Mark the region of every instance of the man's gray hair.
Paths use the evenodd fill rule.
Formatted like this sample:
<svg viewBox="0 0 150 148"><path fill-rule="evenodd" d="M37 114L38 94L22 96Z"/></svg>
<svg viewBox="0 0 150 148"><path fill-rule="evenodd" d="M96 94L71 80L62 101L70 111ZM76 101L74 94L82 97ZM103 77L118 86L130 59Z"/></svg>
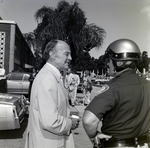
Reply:
<svg viewBox="0 0 150 148"><path fill-rule="evenodd" d="M44 52L43 53L43 57L42 55L43 60L47 61L48 60L50 55L49 54L50 51L52 51L58 42L58 40L54 39L56 40L52 40L49 42L48 43L45 48Z"/></svg>

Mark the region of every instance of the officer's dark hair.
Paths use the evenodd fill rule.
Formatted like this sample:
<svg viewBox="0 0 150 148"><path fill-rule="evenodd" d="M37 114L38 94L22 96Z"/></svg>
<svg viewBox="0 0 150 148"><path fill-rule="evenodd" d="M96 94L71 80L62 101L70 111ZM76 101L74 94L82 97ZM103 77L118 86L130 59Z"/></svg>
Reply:
<svg viewBox="0 0 150 148"><path fill-rule="evenodd" d="M49 42L48 43L46 46L42 56L43 60L47 61L49 58L50 57L49 52L52 51L57 44L58 42L58 40L54 39L56 40L52 40Z"/></svg>

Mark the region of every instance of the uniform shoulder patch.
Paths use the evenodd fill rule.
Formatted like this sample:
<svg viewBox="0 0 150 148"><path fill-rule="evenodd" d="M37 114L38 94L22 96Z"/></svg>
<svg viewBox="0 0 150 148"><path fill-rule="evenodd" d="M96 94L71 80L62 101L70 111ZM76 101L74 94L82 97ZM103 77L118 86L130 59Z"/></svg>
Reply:
<svg viewBox="0 0 150 148"><path fill-rule="evenodd" d="M109 86L106 84L105 84L98 90L97 95L98 95L105 92L109 89Z"/></svg>

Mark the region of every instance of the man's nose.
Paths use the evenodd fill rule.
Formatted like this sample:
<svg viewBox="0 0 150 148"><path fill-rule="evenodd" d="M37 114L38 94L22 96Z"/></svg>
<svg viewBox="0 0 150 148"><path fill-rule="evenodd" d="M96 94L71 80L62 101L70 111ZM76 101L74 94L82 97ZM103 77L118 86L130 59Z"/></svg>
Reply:
<svg viewBox="0 0 150 148"><path fill-rule="evenodd" d="M69 60L72 60L71 53L68 57Z"/></svg>

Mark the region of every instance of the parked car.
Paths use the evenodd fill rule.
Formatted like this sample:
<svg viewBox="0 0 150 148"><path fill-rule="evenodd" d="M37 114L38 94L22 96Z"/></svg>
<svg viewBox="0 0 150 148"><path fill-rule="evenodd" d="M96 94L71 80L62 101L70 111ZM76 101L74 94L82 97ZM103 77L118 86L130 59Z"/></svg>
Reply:
<svg viewBox="0 0 150 148"><path fill-rule="evenodd" d="M101 86L99 85L104 84L110 81L110 79L111 78L107 77L98 76L95 78L94 85L96 85Z"/></svg>
<svg viewBox="0 0 150 148"><path fill-rule="evenodd" d="M20 128L21 124L21 123L23 120L28 110L28 105L27 100L24 95L17 95L2 93L0 93L0 130L5 130L16 129Z"/></svg>
<svg viewBox="0 0 150 148"><path fill-rule="evenodd" d="M13 94L17 94L28 95L29 87L30 82L29 81L30 74L28 73L12 72L14 73L9 73L6 78L7 80L7 93Z"/></svg>

